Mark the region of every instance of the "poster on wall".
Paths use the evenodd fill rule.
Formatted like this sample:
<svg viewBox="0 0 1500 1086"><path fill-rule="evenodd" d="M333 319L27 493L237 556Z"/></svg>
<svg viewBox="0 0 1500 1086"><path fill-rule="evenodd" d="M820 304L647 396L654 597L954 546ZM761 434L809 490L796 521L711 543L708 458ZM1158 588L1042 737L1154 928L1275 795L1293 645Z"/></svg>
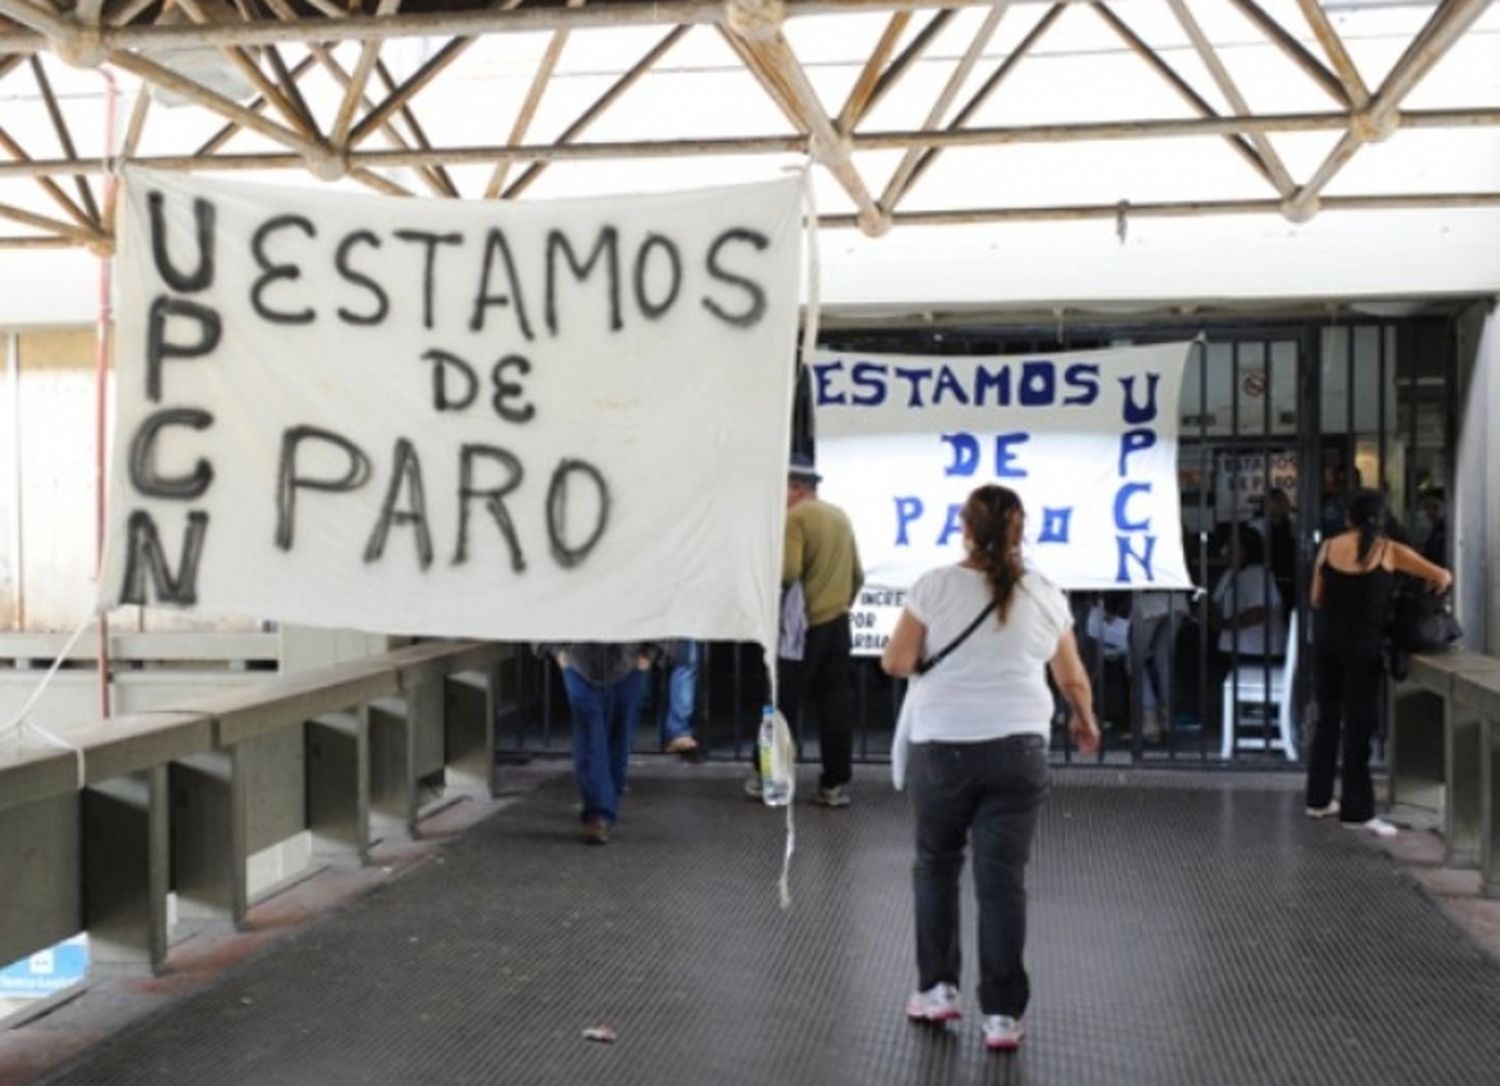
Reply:
<svg viewBox="0 0 1500 1086"><path fill-rule="evenodd" d="M528 203L419 200L213 182L132 170L119 258L118 394L103 604L152 603L193 611L394 633L520 639L692 637L774 641L799 282L801 194L799 179L692 192Z"/></svg>
<svg viewBox="0 0 1500 1086"><path fill-rule="evenodd" d="M923 571L962 559L960 509L970 490L991 481L1017 490L1027 511L1024 552L1027 563L1067 590L1186 589L1193 587L1183 556L1177 467L1178 409L1183 369L1191 343L1174 344L1016 357L876 355L820 351L810 373L822 495L850 513L861 549L868 588L851 612L852 636L859 651L879 652L904 598L902 594Z"/></svg>

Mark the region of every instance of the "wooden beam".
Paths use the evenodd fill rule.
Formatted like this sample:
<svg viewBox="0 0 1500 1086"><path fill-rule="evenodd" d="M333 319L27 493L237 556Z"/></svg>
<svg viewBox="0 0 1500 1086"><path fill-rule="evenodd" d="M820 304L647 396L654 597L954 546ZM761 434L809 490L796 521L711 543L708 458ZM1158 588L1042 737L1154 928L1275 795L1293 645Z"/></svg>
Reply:
<svg viewBox="0 0 1500 1086"><path fill-rule="evenodd" d="M1220 115L1194 89L1116 14L1102 3L1096 3L1092 7L1106 23L1154 70L1190 105L1203 117L1216 117ZM1275 180L1266 164L1247 141L1239 135L1225 136L1231 147L1259 174L1274 186Z"/></svg>
<svg viewBox="0 0 1500 1086"><path fill-rule="evenodd" d="M266 46L265 55L276 78L278 87L295 112L304 120L306 131L315 135L319 135L319 126L315 115L302 93L297 81L292 75L277 46Z"/></svg>
<svg viewBox="0 0 1500 1086"><path fill-rule="evenodd" d="M22 0L0 0L0 14L23 27L54 41L69 39L74 33L74 24L52 8L45 9ZM46 45L45 39L26 51L31 52Z"/></svg>
<svg viewBox="0 0 1500 1086"><path fill-rule="evenodd" d="M363 100L368 80L380 51L381 43L377 41L364 43L345 89L330 136L330 141L337 149L346 149L355 111ZM380 0L376 15L383 17L393 15L399 8L401 0Z"/></svg>
<svg viewBox="0 0 1500 1086"><path fill-rule="evenodd" d="M854 151L902 150L913 147L958 149L972 147L1219 137L1250 132L1338 132L1348 128L1348 115L1340 113L1266 115L1242 118L1228 116L1167 118L1149 120L945 129L941 131L893 130L856 133L849 138ZM403 146L388 150L361 150L350 154L350 165L373 168L418 168L435 164L487 166L503 155L534 163L717 156L807 154L808 139L805 133L736 137L577 143L563 142L517 146L487 144L420 149ZM135 164L160 170L195 172L297 169L305 165L305 157L284 151L237 154L130 156ZM1401 129L1433 129L1500 128L1500 108L1401 112L1399 116ZM85 168L96 173L101 164L87 160L29 159L0 163L0 178L60 176Z"/></svg>
<svg viewBox="0 0 1500 1086"><path fill-rule="evenodd" d="M1190 10L1185 0L1166 0L1198 55L1236 115L1246 116L1253 112L1207 36ZM1285 198L1290 197L1295 189L1295 184L1280 157L1266 136L1258 133L1248 137L1278 194Z"/></svg>
<svg viewBox="0 0 1500 1086"><path fill-rule="evenodd" d="M366 15L350 15L338 8L323 11L325 17L301 18L284 25L265 20L207 25L134 25L104 28L101 41L106 49L169 49L208 45L250 46L293 42L362 41L441 36L473 37L493 33L527 33L565 28L575 30L644 26L717 24L725 17L723 0L615 0L578 9L547 5L530 6L514 11L491 8L458 11L438 9L383 18ZM991 0L781 0L787 17L796 17L941 8L950 9L984 5ZM24 19L16 19L29 30L0 34L0 51L33 51L44 44L39 38L64 36L74 24L55 15L42 28ZM37 12L23 0L2 0L5 5Z"/></svg>
<svg viewBox="0 0 1500 1086"><path fill-rule="evenodd" d="M291 127L310 140L320 139L320 135L309 119L301 114L276 85L249 56L242 47L220 45L219 51L255 88L258 92L283 118ZM195 24L206 27L220 25L207 12L199 0L174 0Z"/></svg>
<svg viewBox="0 0 1500 1086"><path fill-rule="evenodd" d="M1355 110L1364 109L1370 99L1370 92L1338 33L1318 0L1297 0L1298 5L1338 76L1348 100Z"/></svg>
<svg viewBox="0 0 1500 1086"><path fill-rule="evenodd" d="M109 58L114 65L142 79L186 97L201 106L221 115L282 145L306 155L313 161L327 156L327 150L317 141L265 118L258 113L151 60L127 51L113 51Z"/></svg>
<svg viewBox="0 0 1500 1086"><path fill-rule="evenodd" d="M419 148L431 148L430 143L410 104L403 104L400 108L399 112L410 133L411 141ZM451 177L441 164L435 164L429 168L432 178L438 184L441 195L452 198L458 198L458 190ZM377 58L376 71L383 84L389 89L393 89L396 83L382 61ZM388 124L385 129L389 132L395 130Z"/></svg>
<svg viewBox="0 0 1500 1086"><path fill-rule="evenodd" d="M64 190L47 176L40 176L38 183L53 201L76 223L84 229L92 229L96 225L87 213L73 201ZM0 126L0 148L6 151L15 161L16 165L28 164L32 161L31 157L24 149L4 128ZM74 168L64 172L74 174L83 164L72 159L64 159Z"/></svg>
<svg viewBox="0 0 1500 1086"><path fill-rule="evenodd" d="M96 246L108 240L98 230L80 226L47 217L31 211L8 204L0 203L0 218L7 219L46 232L71 239L74 243L87 246Z"/></svg>
<svg viewBox="0 0 1500 1086"><path fill-rule="evenodd" d="M153 5L158 0L129 0L112 15L108 21L110 26L117 27L126 26L132 22L147 9Z"/></svg>
<svg viewBox="0 0 1500 1086"><path fill-rule="evenodd" d="M1386 138L1398 122L1397 111L1401 102L1488 6L1489 0L1446 0L1433 14L1390 71L1364 113L1356 116L1352 125L1306 184L1296 194L1287 207L1287 216L1297 221L1309 217L1318 210L1320 193L1366 142Z"/></svg>
<svg viewBox="0 0 1500 1086"><path fill-rule="evenodd" d="M852 118L845 130L850 132L890 92L907 72L923 55L941 31L954 17L956 13L954 9L944 9L935 13L891 65L881 75L858 114Z"/></svg>
<svg viewBox="0 0 1500 1086"><path fill-rule="evenodd" d="M573 140L600 116L691 29L688 25L673 28L582 113L560 134L553 147L559 148ZM534 162L523 174L504 191L503 198L513 199L520 195L545 169L548 163L544 160Z"/></svg>
<svg viewBox="0 0 1500 1086"><path fill-rule="evenodd" d="M512 127L507 143L513 145L521 143L539 106L544 93L550 83L553 72L568 39L569 31L564 29L553 32L535 73ZM506 156L496 163L483 193L484 199L495 199L503 190L506 177L513 160ZM581 6L585 0L566 0L570 6Z"/></svg>
<svg viewBox="0 0 1500 1086"><path fill-rule="evenodd" d="M1250 200L1161 202L1157 203L968 208L933 211L898 212L891 217L893 226L937 226L1081 221L1117 221L1122 215L1129 219L1171 219L1250 215L1280 215L1283 203L1275 199ZM1490 192L1380 194L1329 197L1321 205L1326 212L1394 212L1428 210L1500 210L1500 191ZM96 248L108 245L110 240L0 203L0 218L12 218L41 229L56 228L56 232L46 236L0 237L0 248L55 248L77 246ZM365 171L353 171L350 176L392 195L411 195L398 185L376 175L361 176ZM819 227L833 229L861 227L857 215L829 214L819 216Z"/></svg>
<svg viewBox="0 0 1500 1086"><path fill-rule="evenodd" d="M79 157L67 123L46 73L40 55L34 53L30 59L33 75L43 99L46 110L65 156L75 160ZM94 226L102 226L99 209L85 175L81 172L74 175L74 182L83 209Z"/></svg>
<svg viewBox="0 0 1500 1086"><path fill-rule="evenodd" d="M892 226L934 226L1101 220L1116 221L1122 214L1129 219L1163 219L1237 215L1281 215L1283 203L1275 199L1256 200L1188 201L1132 204L1070 205L1011 208L979 208L895 213ZM1330 198L1323 204L1326 211L1393 211L1445 209L1463 210L1500 208L1500 192L1475 192L1349 196ZM851 228L860 226L855 215L833 214L819 217L820 228Z"/></svg>
<svg viewBox="0 0 1500 1086"><path fill-rule="evenodd" d="M0 236L0 250L48 250L77 248L79 243L70 238L59 236L35 235L37 236Z"/></svg>
<svg viewBox="0 0 1500 1086"><path fill-rule="evenodd" d="M1229 0L1233 5L1263 32L1272 43L1290 60L1305 73L1340 106L1349 108L1352 104L1343 86L1333 74L1291 34L1252 0Z"/></svg>
<svg viewBox="0 0 1500 1086"><path fill-rule="evenodd" d="M347 93L352 78L325 43L315 42L308 46L310 56L303 59L310 64L314 60L324 68ZM450 197L456 193L451 181L438 164L419 168L417 173L433 194L442 197ZM279 19L289 22L297 18L295 11L287 0L265 0L266 4ZM396 148L407 148L410 144L388 121L379 128ZM372 66L381 73L389 86L393 84L379 59L378 43L374 43L376 47ZM335 142L332 151L347 163L348 156L347 137L343 143ZM425 140L425 136L409 111L402 109L403 115L418 136ZM388 179L383 179L405 196L409 191ZM366 177L360 181L368 187L379 187ZM369 100L361 99L366 108L372 108Z"/></svg>
<svg viewBox="0 0 1500 1086"><path fill-rule="evenodd" d="M770 94L792 112L795 124L810 135L812 155L834 176L857 208L864 230L875 237L886 229L883 215L853 164L848 139L838 131L781 30L779 22L766 17L776 15L775 0L730 0L725 33L739 40L750 62L749 69Z"/></svg>
<svg viewBox="0 0 1500 1086"><path fill-rule="evenodd" d="M981 25L932 106L922 126L925 129L935 130L941 126L949 108L992 38L1009 4L1009 0L997 0L988 11ZM911 148L905 153L890 177L879 202L881 209L888 213L894 210L907 191L913 177L913 172L922 153L921 149Z"/></svg>
<svg viewBox="0 0 1500 1086"><path fill-rule="evenodd" d="M911 19L911 11L898 11L892 15L871 55L867 60L847 98L836 122L838 129L846 135L852 131L863 116L872 98L875 87L884 68Z"/></svg>
<svg viewBox="0 0 1500 1086"><path fill-rule="evenodd" d="M242 127L238 122L230 121L223 126L198 148L196 154L206 156L214 153L231 139ZM304 58L293 67L290 74L294 80L314 64L312 55ZM265 108L267 101L263 96L258 96L245 105L246 109L257 112Z"/></svg>
<svg viewBox="0 0 1500 1086"><path fill-rule="evenodd" d="M463 54L478 39L473 36L453 38L425 63L404 83L390 93L385 100L367 114L349 133L347 143L351 148L358 145L423 88ZM498 15L513 14L523 0L498 0L490 9ZM574 11L587 9L564 8L559 10ZM402 17L398 16L386 21L392 22Z"/></svg>
<svg viewBox="0 0 1500 1086"><path fill-rule="evenodd" d="M1025 57L1065 10L1066 4L1054 3L1043 15L961 109L946 129L950 133L961 129L1000 85L1021 59ZM913 186L935 160L944 145L927 143L922 149L922 153L911 172L907 187Z"/></svg>

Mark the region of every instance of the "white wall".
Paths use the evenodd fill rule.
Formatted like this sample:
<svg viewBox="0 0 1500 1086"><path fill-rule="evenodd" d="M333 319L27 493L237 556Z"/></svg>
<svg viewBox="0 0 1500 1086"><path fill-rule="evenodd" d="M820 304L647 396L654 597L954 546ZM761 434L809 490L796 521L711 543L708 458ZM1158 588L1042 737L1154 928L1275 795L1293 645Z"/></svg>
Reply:
<svg viewBox="0 0 1500 1086"><path fill-rule="evenodd" d="M1458 615L1466 628L1466 643L1472 648L1500 655L1500 501L1496 500L1495 480L1500 459L1500 358L1500 315L1493 304L1488 310L1478 306L1460 326L1459 356L1461 377L1455 498L1450 516L1454 531Z"/></svg>

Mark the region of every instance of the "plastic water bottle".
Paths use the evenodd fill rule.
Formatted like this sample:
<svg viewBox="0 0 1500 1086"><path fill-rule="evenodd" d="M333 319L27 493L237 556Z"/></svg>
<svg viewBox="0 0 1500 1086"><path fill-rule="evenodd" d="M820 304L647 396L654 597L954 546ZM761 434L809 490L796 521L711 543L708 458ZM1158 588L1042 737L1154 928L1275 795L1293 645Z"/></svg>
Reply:
<svg viewBox="0 0 1500 1086"><path fill-rule="evenodd" d="M761 779L763 801L767 806L780 807L788 805L791 797L791 784L790 771L782 744L777 741L776 726L776 712L773 705L767 704L763 708L758 737L758 766Z"/></svg>

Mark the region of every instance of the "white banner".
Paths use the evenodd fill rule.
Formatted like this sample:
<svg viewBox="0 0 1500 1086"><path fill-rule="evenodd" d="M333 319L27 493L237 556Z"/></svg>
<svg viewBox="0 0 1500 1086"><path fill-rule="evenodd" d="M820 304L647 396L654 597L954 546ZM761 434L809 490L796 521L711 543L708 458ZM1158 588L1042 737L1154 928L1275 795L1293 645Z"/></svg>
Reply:
<svg viewBox="0 0 1500 1086"><path fill-rule="evenodd" d="M811 375L822 496L846 509L854 523L869 585L906 589L923 571L962 559L959 511L970 490L994 481L1016 490L1026 507L1026 560L1064 589L1191 588L1182 550L1177 463L1179 394L1189 343L1169 345L1017 357L935 357L820 352Z"/></svg>
<svg viewBox="0 0 1500 1086"><path fill-rule="evenodd" d="M800 180L695 192L539 203L394 199L321 190L265 188L132 171L119 259L118 398L104 603L164 603L197 611L396 633L494 638L627 640L675 636L775 641L799 279Z"/></svg>

